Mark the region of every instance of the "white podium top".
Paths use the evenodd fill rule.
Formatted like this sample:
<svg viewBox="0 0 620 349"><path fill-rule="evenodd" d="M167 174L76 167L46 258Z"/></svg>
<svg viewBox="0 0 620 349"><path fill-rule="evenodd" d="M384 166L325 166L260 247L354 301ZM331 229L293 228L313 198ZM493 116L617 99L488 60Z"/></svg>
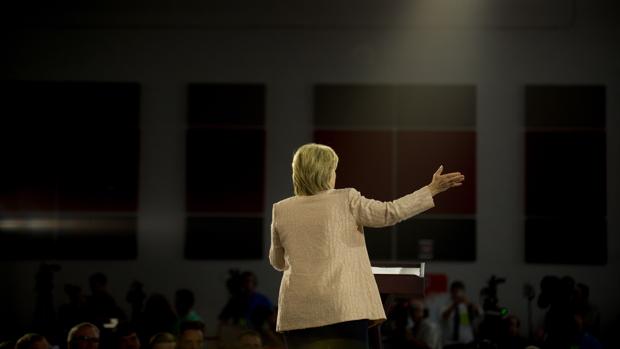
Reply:
<svg viewBox="0 0 620 349"><path fill-rule="evenodd" d="M372 267L373 274L390 275L412 275L420 277L424 277L424 270L425 264L421 263L419 268L411 267Z"/></svg>

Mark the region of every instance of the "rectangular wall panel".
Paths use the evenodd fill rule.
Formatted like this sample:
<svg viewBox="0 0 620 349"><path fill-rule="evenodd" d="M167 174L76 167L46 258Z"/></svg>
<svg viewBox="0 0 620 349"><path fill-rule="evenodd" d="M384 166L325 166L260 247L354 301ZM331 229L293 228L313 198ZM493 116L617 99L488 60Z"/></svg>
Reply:
<svg viewBox="0 0 620 349"><path fill-rule="evenodd" d="M263 229L265 170L265 107L266 88L264 84L250 83L193 83L188 85L188 99L186 143L186 221L185 258L195 260L248 260L261 259L263 252Z"/></svg>
<svg viewBox="0 0 620 349"><path fill-rule="evenodd" d="M527 85L526 89L525 112L525 172L526 176L525 207L526 218L525 231L525 260L530 263L575 264L605 264L607 257L607 206L606 99L606 86L594 85Z"/></svg>
<svg viewBox="0 0 620 349"><path fill-rule="evenodd" d="M330 145L339 154L336 188L351 187L358 189L365 197L385 201L391 201L429 184L435 171L443 163L445 172L460 171L466 175L466 185L435 197L436 206L422 225L439 228L426 231L430 235L424 238L410 234L399 235L394 229L408 231L412 223L406 222L392 228L366 230L366 242L370 257L374 260L475 260L476 168L476 87L472 85L372 84L321 84L314 87L314 142ZM435 241L436 253L430 258L418 254L419 239L425 249L428 241ZM451 242L463 249L451 249ZM393 241L397 241L397 248L393 247Z"/></svg>

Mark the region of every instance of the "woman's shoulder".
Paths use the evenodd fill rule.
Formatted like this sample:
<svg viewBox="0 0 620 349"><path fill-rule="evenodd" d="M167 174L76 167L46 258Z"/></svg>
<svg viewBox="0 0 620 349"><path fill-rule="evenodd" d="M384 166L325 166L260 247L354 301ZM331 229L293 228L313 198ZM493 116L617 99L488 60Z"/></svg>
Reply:
<svg viewBox="0 0 620 349"><path fill-rule="evenodd" d="M295 196L291 196L286 198L285 198L278 201L273 204L275 206L281 205L291 201L295 198Z"/></svg>
<svg viewBox="0 0 620 349"><path fill-rule="evenodd" d="M342 188L334 189L334 193L342 195L350 195L351 193L356 191L356 189L355 188L347 187L346 188Z"/></svg>
<svg viewBox="0 0 620 349"><path fill-rule="evenodd" d="M274 206L280 206L288 204L300 200L309 200L326 198L330 198L338 196L345 196L349 197L350 195L356 193L360 193L356 189L347 187L347 188L332 189L309 196L296 196L296 195L288 197L274 203Z"/></svg>

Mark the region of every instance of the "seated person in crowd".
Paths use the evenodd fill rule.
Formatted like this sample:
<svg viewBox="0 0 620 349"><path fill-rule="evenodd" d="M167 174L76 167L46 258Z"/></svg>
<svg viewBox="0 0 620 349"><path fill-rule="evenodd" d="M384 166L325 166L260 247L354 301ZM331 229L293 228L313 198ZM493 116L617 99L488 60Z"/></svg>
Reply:
<svg viewBox="0 0 620 349"><path fill-rule="evenodd" d="M388 319L381 329L386 338L385 345L386 349L441 349L441 334L437 325L425 317L425 307L422 301L414 300L408 300L404 298L397 298L395 302L391 304L386 314Z"/></svg>
<svg viewBox="0 0 620 349"><path fill-rule="evenodd" d="M91 295L87 297L84 310L86 318L95 325L102 326L110 321L110 319L117 319L121 321L126 320L126 316L121 308L117 304L115 300L108 290L108 280L105 274L98 272L90 276L89 283L91 291Z"/></svg>
<svg viewBox="0 0 620 349"><path fill-rule="evenodd" d="M507 349L521 349L526 347L528 343L526 339L520 335L520 322L519 318L514 315L510 315L502 320L502 329L503 333L500 334L498 344L500 348Z"/></svg>
<svg viewBox="0 0 620 349"><path fill-rule="evenodd" d="M600 313L597 307L590 302L589 297L590 290L588 286L582 283L578 283L575 288L575 293L574 300L576 309L583 317L583 330L596 337L600 334Z"/></svg>
<svg viewBox="0 0 620 349"><path fill-rule="evenodd" d="M131 324L127 323L121 323L117 328L114 336L114 340L117 349L140 349L141 343L136 330Z"/></svg>
<svg viewBox="0 0 620 349"><path fill-rule="evenodd" d="M411 300L410 305L411 317L414 324L412 330L413 340L416 348L431 349L442 349L441 332L438 325L429 319L428 318L426 308L422 300Z"/></svg>
<svg viewBox="0 0 620 349"><path fill-rule="evenodd" d="M571 344L574 344L570 347L576 347L582 349L601 349L603 348L599 340L588 332L585 327L585 314L578 310L574 315L574 328L575 334Z"/></svg>
<svg viewBox="0 0 620 349"><path fill-rule="evenodd" d="M98 328L92 323L85 322L76 325L72 328L70 330L67 337L67 349L98 349L100 340L100 332Z"/></svg>
<svg viewBox="0 0 620 349"><path fill-rule="evenodd" d="M68 303L62 304L58 310L58 323L63 334L68 332L73 325L89 320L86 307L86 298L83 293L81 288L78 286L70 284L65 284L64 290L68 298Z"/></svg>
<svg viewBox="0 0 620 349"><path fill-rule="evenodd" d="M178 345L179 349L205 349L205 326L203 322L197 321L186 321L180 324L180 328L178 341Z"/></svg>
<svg viewBox="0 0 620 349"><path fill-rule="evenodd" d="M175 294L175 309L178 317L176 327L176 331L178 332L181 323L185 321L203 321L202 319L194 309L195 299L194 294L191 290L187 289L178 289Z"/></svg>
<svg viewBox="0 0 620 349"><path fill-rule="evenodd" d="M177 343L176 337L172 334L167 332L161 332L152 336L149 341L149 349L176 349Z"/></svg>
<svg viewBox="0 0 620 349"><path fill-rule="evenodd" d="M266 296L257 291L257 287L258 281L256 275L250 271L246 271L242 273L231 273L231 278L226 282L231 296L229 300L222 310L219 316L220 323L224 325L233 325L245 329L251 329L260 330L266 317L262 315L273 311L273 304Z"/></svg>
<svg viewBox="0 0 620 349"><path fill-rule="evenodd" d="M241 333L239 337L238 345L238 349L261 349L263 348L261 336L259 332L252 330L248 330Z"/></svg>
<svg viewBox="0 0 620 349"><path fill-rule="evenodd" d="M390 303L386 311L387 321L382 326L381 331L385 338L386 349L409 349L413 346L409 343L412 336L410 329L410 321L409 306L407 302L404 298L397 298L391 303Z"/></svg>
<svg viewBox="0 0 620 349"><path fill-rule="evenodd" d="M146 343L154 334L162 332L170 332L172 333L176 331L177 319L173 306L167 298L163 294L157 293L153 293L146 300L143 311L141 313L138 317L140 319L136 322L138 333L143 343Z"/></svg>
<svg viewBox="0 0 620 349"><path fill-rule="evenodd" d="M46 338L39 334L33 333L29 333L19 338L15 345L15 349L50 349L50 345Z"/></svg>

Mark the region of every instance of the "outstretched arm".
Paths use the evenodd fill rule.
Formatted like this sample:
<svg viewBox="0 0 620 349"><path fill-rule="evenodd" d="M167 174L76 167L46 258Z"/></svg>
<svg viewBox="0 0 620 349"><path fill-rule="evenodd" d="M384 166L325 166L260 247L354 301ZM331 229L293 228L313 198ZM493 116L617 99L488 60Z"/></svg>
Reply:
<svg viewBox="0 0 620 349"><path fill-rule="evenodd" d="M366 198L353 188L349 193L349 202L352 213L360 225L371 227L384 227L393 225L399 222L412 217L429 209L434 207L433 195L434 196L452 187L463 185L464 176L459 172L442 174L443 166L440 166L438 170L434 173L431 183L410 194L404 196L394 201L385 202Z"/></svg>

